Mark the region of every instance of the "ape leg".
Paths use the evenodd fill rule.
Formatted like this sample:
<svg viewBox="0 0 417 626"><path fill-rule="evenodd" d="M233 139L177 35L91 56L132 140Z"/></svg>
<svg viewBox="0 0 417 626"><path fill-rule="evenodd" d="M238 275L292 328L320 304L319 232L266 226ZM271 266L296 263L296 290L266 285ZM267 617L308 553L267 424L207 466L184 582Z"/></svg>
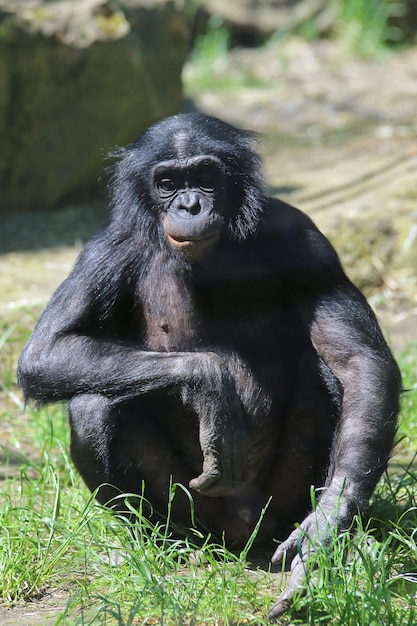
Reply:
<svg viewBox="0 0 417 626"><path fill-rule="evenodd" d="M90 486L89 478L101 472L108 473L109 458L114 458L108 447L115 421L119 422L126 414L125 408L134 405L151 396L155 399L168 396L177 398L182 404L181 412L195 415L199 424L199 442L203 457L203 471L199 470L190 482L190 487L206 495L215 497L234 493L244 480L245 468L245 452L247 440L247 429L241 402L237 394L234 380L223 358L213 353L166 353L139 352L140 360L137 364L126 365L127 356L118 355L125 368L137 372L138 378L135 384L139 394L133 398L130 391L117 399L108 399L99 393L75 395L70 403L71 420L74 431L73 441L74 457L83 463L93 453L96 469L87 471L86 483ZM178 424L181 433L184 427L184 422ZM119 382L123 391L123 381Z"/></svg>
<svg viewBox="0 0 417 626"><path fill-rule="evenodd" d="M101 503L105 503L119 493L109 485L116 484L111 474L110 447L113 436L114 424L112 413L114 409L110 400L103 396L96 394L86 394L73 397L68 406L71 431L71 455L77 468L90 490L94 491L98 486L103 485L97 497Z"/></svg>
<svg viewBox="0 0 417 626"><path fill-rule="evenodd" d="M201 465L202 456L198 446L198 423L194 416L176 410L180 403L168 396L156 397L152 394L127 402L113 401L97 394L85 394L73 398L69 405L71 432L71 453L74 463L91 491L100 488L96 498L103 504L121 493L141 494L145 480L147 496L154 504L164 507L171 477L186 484ZM178 436L178 425L174 418L171 425L164 422L163 416L179 414L188 424L187 432L188 438ZM111 506L117 509L119 503L115 501ZM198 453L193 457L189 450L194 450Z"/></svg>
<svg viewBox="0 0 417 626"><path fill-rule="evenodd" d="M104 505L121 493L142 494L143 482L146 487L146 496L157 508L165 509L170 480L201 490L199 482L202 478L210 485L209 494L221 495L234 489L241 482L242 448L245 443L245 436L232 416L227 401L224 403L226 411L219 414L217 399L212 397L213 387L207 392L203 385L202 389L184 391L181 398L176 394L148 393L129 401L112 400L98 394L85 394L74 397L69 404L69 413L71 429L71 455L78 470L91 491L100 488L96 498ZM212 487L211 482L219 479L216 470L225 481ZM218 424L219 415L224 415L226 423L223 427ZM242 419L241 408L239 404L235 408L238 419ZM209 407L205 415L200 418L205 406ZM203 462L203 475L199 474ZM118 508L116 500L111 506Z"/></svg>

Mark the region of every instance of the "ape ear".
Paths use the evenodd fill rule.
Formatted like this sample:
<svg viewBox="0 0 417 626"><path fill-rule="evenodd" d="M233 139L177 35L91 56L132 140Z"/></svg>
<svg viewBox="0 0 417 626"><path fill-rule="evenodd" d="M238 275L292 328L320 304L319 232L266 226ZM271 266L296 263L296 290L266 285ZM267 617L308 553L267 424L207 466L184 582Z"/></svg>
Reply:
<svg viewBox="0 0 417 626"><path fill-rule="evenodd" d="M237 210L235 217L231 221L229 225L229 230L231 233L232 238L242 240L255 233L260 222L262 220L263 210L267 200L259 185L252 182L243 186L243 198L241 206Z"/></svg>
<svg viewBox="0 0 417 626"><path fill-rule="evenodd" d="M149 183L150 185L149 163L150 159L147 150L138 150L138 141L125 147L116 147L107 154L107 158L113 161L105 170L104 175L107 180L107 187L111 209L109 220L112 226L111 231L114 238L120 241L129 237L137 237L144 241L157 235L159 229L156 213L152 210L153 202L150 195Z"/></svg>
<svg viewBox="0 0 417 626"><path fill-rule="evenodd" d="M256 232L259 222L262 220L263 210L267 200L265 192L266 185L261 160L259 156L253 149L251 145L253 141L250 136L245 135L245 142L242 147L244 148L234 173L234 184L232 185L233 203L236 201L233 215L228 227L233 239L244 239Z"/></svg>
<svg viewBox="0 0 417 626"><path fill-rule="evenodd" d="M259 138L257 134L232 127L220 121L219 126L213 136L207 135L206 148L210 154L215 155L223 163L229 184L229 194L228 201L231 206L228 223L229 233L233 239L243 239L256 232L258 224L262 218L263 208L266 202L266 186L261 159L255 148Z"/></svg>

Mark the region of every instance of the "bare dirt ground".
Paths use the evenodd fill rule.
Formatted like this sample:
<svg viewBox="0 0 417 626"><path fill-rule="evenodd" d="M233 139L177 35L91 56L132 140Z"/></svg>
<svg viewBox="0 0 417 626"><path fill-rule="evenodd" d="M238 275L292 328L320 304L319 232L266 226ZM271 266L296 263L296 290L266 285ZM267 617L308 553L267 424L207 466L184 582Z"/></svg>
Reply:
<svg viewBox="0 0 417 626"><path fill-rule="evenodd" d="M59 590L58 589L45 594L41 599L25 603L21 603L17 606L10 608L0 607L0 623L4 626L53 626L57 622L57 617L66 606L67 594Z"/></svg>

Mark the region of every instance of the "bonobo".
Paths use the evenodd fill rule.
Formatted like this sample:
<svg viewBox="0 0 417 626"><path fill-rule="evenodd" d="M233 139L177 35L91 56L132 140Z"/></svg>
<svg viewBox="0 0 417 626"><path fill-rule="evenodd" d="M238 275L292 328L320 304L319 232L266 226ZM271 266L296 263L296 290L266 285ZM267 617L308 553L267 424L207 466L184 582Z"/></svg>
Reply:
<svg viewBox="0 0 417 626"><path fill-rule="evenodd" d="M400 387L400 374L368 303L346 276L332 246L305 214L280 200L264 195L261 164L251 135L204 114L184 114L169 118L149 128L136 142L118 151L112 186L112 213L102 229L86 244L68 278L60 286L45 309L19 360L18 377L26 399L40 403L69 400L72 458L90 490L98 490L98 501L106 504L118 493L144 493L156 511L165 511L171 482L182 483L193 490L196 519L213 533L224 533L229 544L242 545L250 536L267 501L271 499L258 533L258 541L284 538L297 521L301 523L276 550L272 558L278 564L286 554L293 561L290 583L270 612L271 619L287 608L296 589L304 583L304 561L315 542L329 543L335 531L349 530L355 515L363 512L389 457L396 427ZM174 499L172 515L176 522L190 527L189 499L181 491ZM311 512L310 485L320 488L317 509Z"/></svg>

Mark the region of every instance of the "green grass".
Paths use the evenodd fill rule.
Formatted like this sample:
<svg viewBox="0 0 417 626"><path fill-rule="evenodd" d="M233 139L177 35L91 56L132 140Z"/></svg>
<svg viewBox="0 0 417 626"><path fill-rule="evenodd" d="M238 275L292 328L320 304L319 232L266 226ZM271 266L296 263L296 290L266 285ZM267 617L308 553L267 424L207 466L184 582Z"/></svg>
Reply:
<svg viewBox="0 0 417 626"><path fill-rule="evenodd" d="M195 39L189 60L183 74L183 80L187 86L187 91L192 94L208 89L223 90L238 87L256 86L259 82L251 71L243 67L234 66L231 72L227 54L231 51L231 34L220 18L213 16L209 21L205 32L198 34Z"/></svg>
<svg viewBox="0 0 417 626"><path fill-rule="evenodd" d="M390 18L403 15L406 11L406 5L405 1L389 0L339 0L338 5L338 19L336 25L336 29L338 36L348 51L365 56L374 56L379 53L389 45L403 41L404 35L399 29L390 23Z"/></svg>
<svg viewBox="0 0 417 626"><path fill-rule="evenodd" d="M402 412L400 424L400 432L406 439L405 445L409 445L409 441L414 442L415 448L417 443L417 343L409 346L403 353L401 357L401 366L403 378L403 386L404 390L402 401Z"/></svg>
<svg viewBox="0 0 417 626"><path fill-rule="evenodd" d="M269 575L267 569L254 572L247 568L248 548L239 554L232 554L222 546L196 533L189 539L177 540L163 524L152 525L139 513L129 523L97 505L74 470L68 455L68 430L64 407L57 405L39 410L23 409L14 376L16 358L35 314L29 311L20 313L16 324L4 324L1 334L0 373L3 394L0 402L1 468L4 477L0 482L0 622L2 608L42 599L59 592L60 600L55 608L55 624L176 625L212 625L267 624L266 616L282 580ZM416 508L417 474L409 438L417 436L417 347L415 343L400 357L405 384L410 391L405 394L399 436L399 455L390 472L381 482L373 499L370 521L363 523L354 539L347 535L336 539L331 552L319 550L318 567L312 578L308 596L297 598L290 614L291 624L326 624L342 626L374 625L413 626L417 623L417 512ZM172 498L180 487L172 486Z"/></svg>

